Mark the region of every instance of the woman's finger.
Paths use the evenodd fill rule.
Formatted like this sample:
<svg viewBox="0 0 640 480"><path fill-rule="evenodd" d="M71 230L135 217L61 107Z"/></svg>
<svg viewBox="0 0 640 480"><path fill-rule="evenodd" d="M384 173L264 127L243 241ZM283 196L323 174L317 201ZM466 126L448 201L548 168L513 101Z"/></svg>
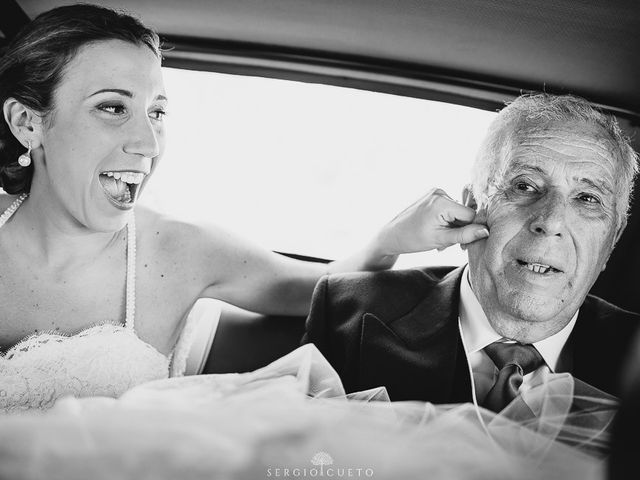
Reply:
<svg viewBox="0 0 640 480"><path fill-rule="evenodd" d="M472 222L475 217L476 212L471 208L465 206L453 200L443 198L439 201L442 204L440 212L439 217L445 225L464 225Z"/></svg>
<svg viewBox="0 0 640 480"><path fill-rule="evenodd" d="M489 236L489 231L485 225L477 224L471 224L461 227L449 228L441 232L440 236L443 244L439 249L447 247L454 244L468 244L487 237Z"/></svg>

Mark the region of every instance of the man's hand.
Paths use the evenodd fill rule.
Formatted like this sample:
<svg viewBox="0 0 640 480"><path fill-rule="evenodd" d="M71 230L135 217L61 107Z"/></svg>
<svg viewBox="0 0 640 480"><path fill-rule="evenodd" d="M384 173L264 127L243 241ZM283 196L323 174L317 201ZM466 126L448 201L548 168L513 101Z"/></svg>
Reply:
<svg viewBox="0 0 640 480"><path fill-rule="evenodd" d="M465 245L487 237L490 233L485 225L472 223L475 218L475 211L457 202L450 197L442 189L433 189L423 197L400 213L380 231L377 237L377 248L381 254L390 256L399 254L426 251L434 249L443 250L451 245L458 244Z"/></svg>

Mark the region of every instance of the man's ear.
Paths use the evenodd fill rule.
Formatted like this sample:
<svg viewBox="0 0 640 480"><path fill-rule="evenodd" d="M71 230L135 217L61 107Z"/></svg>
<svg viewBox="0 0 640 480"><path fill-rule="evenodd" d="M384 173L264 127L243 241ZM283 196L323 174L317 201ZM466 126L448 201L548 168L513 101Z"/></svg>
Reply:
<svg viewBox="0 0 640 480"><path fill-rule="evenodd" d="M462 203L467 207L471 208L477 212L478 207L477 202L473 194L471 185L468 184L463 187L462 194ZM467 250L467 244L461 244L460 247L463 250Z"/></svg>
<svg viewBox="0 0 640 480"><path fill-rule="evenodd" d="M462 193L462 201L464 205L477 211L478 207L477 202L473 194L471 185L464 185Z"/></svg>
<svg viewBox="0 0 640 480"><path fill-rule="evenodd" d="M601 270L603 272L606 268L609 258L622 235L627 225L627 220L626 216L624 217L623 217L617 229L612 246L611 247L609 254L607 257L607 261L604 264Z"/></svg>
<svg viewBox="0 0 640 480"><path fill-rule="evenodd" d="M41 118L37 113L13 97L6 99L3 105L3 111L4 119L15 137L26 147L27 141L31 142L32 148L40 147L41 139L41 127L42 123Z"/></svg>
<svg viewBox="0 0 640 480"><path fill-rule="evenodd" d="M627 225L627 218L628 217L624 216L621 221L619 226L618 227L613 245L615 246L621 237Z"/></svg>

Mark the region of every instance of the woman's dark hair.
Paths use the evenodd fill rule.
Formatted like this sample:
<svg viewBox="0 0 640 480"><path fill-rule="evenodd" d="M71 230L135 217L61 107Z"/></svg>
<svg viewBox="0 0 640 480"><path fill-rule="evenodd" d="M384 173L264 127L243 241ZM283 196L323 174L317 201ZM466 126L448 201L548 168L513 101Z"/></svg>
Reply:
<svg viewBox="0 0 640 480"><path fill-rule="evenodd" d="M150 48L156 56L161 57L159 39L156 33L128 14L89 4L79 4L56 8L41 14L23 28L9 43L0 56L0 107L11 97L37 112L46 120L54 108L53 99L55 90L60 82L66 66L83 46L93 42L108 40L121 40ZM15 194L29 191L33 172L33 163L28 167L20 167L17 162L18 156L26 150L13 135L4 119L0 122L0 187L8 193Z"/></svg>

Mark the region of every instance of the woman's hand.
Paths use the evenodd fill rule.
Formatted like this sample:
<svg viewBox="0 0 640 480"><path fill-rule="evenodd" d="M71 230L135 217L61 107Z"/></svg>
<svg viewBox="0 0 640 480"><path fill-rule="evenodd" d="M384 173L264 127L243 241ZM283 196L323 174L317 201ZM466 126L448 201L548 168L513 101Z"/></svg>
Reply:
<svg viewBox="0 0 640 480"><path fill-rule="evenodd" d="M486 225L473 223L475 216L474 210L457 202L450 197L442 189L433 189L420 199L400 213L396 217L383 227L374 240L370 248L370 254L372 259L377 255L381 257L389 257L388 261L394 261L398 254L433 250L434 249L443 250L451 245L458 244L465 245L487 237L489 233Z"/></svg>

